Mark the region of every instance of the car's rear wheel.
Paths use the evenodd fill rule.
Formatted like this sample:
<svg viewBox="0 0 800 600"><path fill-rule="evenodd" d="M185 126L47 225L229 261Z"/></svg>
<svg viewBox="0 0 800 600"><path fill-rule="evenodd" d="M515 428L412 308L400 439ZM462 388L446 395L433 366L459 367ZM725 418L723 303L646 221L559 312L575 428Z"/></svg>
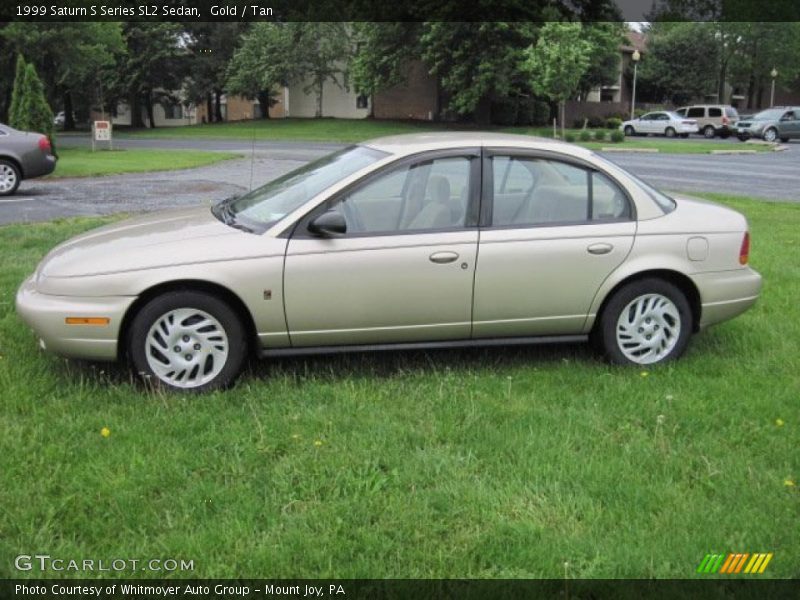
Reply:
<svg viewBox="0 0 800 600"><path fill-rule="evenodd" d="M675 129L671 127L666 127L665 132L666 137L670 138L674 138L676 135L676 131Z"/></svg>
<svg viewBox="0 0 800 600"><path fill-rule="evenodd" d="M246 332L238 316L227 303L212 295L201 292L187 290L166 293L151 300L138 312L131 323L128 338L128 355L135 372L154 385L185 391L206 391L229 386L241 371L247 352Z"/></svg>
<svg viewBox="0 0 800 600"><path fill-rule="evenodd" d="M681 355L688 344L692 329L692 313L688 301L682 291L674 285L661 279L649 278L629 283L620 288L609 301L601 315L594 334L595 340L609 361L616 364L651 365L674 359Z"/></svg>
<svg viewBox="0 0 800 600"><path fill-rule="evenodd" d="M21 181L21 174L15 164L6 160L0 159L0 196L5 196L13 194L19 186Z"/></svg>
<svg viewBox="0 0 800 600"><path fill-rule="evenodd" d="M790 138L786 137L781 137L780 139L781 143L788 143Z"/></svg>
<svg viewBox="0 0 800 600"><path fill-rule="evenodd" d="M715 137L716 133L715 128L711 125L707 125L703 130L703 134L705 138L710 139Z"/></svg>
<svg viewBox="0 0 800 600"><path fill-rule="evenodd" d="M635 131L633 127L629 125L624 128L624 135L627 136L631 136L635 135Z"/></svg>
<svg viewBox="0 0 800 600"><path fill-rule="evenodd" d="M768 142L775 142L778 137L777 129L771 127L764 131L763 135L763 139Z"/></svg>

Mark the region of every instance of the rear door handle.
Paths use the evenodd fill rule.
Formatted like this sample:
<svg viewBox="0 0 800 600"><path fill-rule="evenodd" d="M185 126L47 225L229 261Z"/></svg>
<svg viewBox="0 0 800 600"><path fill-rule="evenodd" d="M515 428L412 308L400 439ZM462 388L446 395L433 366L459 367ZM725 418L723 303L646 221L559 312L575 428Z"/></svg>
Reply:
<svg viewBox="0 0 800 600"><path fill-rule="evenodd" d="M595 255L600 255L607 254L613 250L613 245L606 243L597 243L588 246L587 249L588 252Z"/></svg>
<svg viewBox="0 0 800 600"><path fill-rule="evenodd" d="M457 260L459 256L458 253L450 251L443 251L434 253L429 256L430 261L439 264L445 264L453 262Z"/></svg>

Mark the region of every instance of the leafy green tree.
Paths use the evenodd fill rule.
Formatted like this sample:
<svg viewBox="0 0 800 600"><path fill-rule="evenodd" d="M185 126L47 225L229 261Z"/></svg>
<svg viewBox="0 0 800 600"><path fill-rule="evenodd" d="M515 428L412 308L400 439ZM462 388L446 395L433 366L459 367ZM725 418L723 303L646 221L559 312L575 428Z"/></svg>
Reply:
<svg viewBox="0 0 800 600"><path fill-rule="evenodd" d="M88 118L90 108L100 102L105 80L115 71L116 64L124 50L120 24L112 22L14 22L0 30L0 34L13 49L25 55L28 61L34 64L42 79L47 97L52 105L62 105L65 113L65 129L74 129L73 115L76 111Z"/></svg>
<svg viewBox="0 0 800 600"><path fill-rule="evenodd" d="M588 67L578 83L578 89L583 99L593 89L599 86L616 84L621 61L620 46L626 42L625 33L626 29L624 24L619 22L593 22L583 24L581 38L591 44L591 59Z"/></svg>
<svg viewBox="0 0 800 600"><path fill-rule="evenodd" d="M25 83L26 93L20 109L26 113L28 124L27 129L42 133L53 139L53 122L54 116L46 98L43 84L36 71L34 65L28 64L25 69Z"/></svg>
<svg viewBox="0 0 800 600"><path fill-rule="evenodd" d="M185 24L186 47L189 52L186 87L186 97L197 102L206 102L208 106L208 116L215 121L222 121L221 96L226 90L226 70L241 41L246 24L239 22L200 22Z"/></svg>
<svg viewBox="0 0 800 600"><path fill-rule="evenodd" d="M493 100L503 98L526 86L525 73L521 68L525 54L525 49L536 40L537 24L529 22L429 22L424 24L420 41L422 48L422 56L433 74L439 77L442 89L449 98L449 108L459 115L473 114L477 122L485 124L491 121L491 104Z"/></svg>
<svg viewBox="0 0 800 600"><path fill-rule="evenodd" d="M525 67L531 76L532 87L536 93L558 103L560 110L560 120L563 138L564 133L565 101L575 94L582 78L589 67L592 48L591 43L582 37L582 25L578 23L569 23L549 22L542 27L536 44L525 51Z"/></svg>
<svg viewBox="0 0 800 600"><path fill-rule="evenodd" d="M23 102L27 93L26 82L26 63L22 54L18 54L16 64L15 74L11 99L9 110L9 122L14 127L14 123L18 123L24 118L21 112Z"/></svg>

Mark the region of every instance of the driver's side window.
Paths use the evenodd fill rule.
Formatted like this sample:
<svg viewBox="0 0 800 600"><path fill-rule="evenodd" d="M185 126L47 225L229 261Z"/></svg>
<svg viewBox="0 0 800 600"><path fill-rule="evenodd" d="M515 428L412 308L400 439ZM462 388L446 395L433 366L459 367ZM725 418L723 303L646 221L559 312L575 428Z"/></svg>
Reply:
<svg viewBox="0 0 800 600"><path fill-rule="evenodd" d="M383 174L354 190L340 199L332 208L344 215L348 234L395 233L464 228L469 196L470 170L470 159L466 157L444 157L430 160L398 168Z"/></svg>

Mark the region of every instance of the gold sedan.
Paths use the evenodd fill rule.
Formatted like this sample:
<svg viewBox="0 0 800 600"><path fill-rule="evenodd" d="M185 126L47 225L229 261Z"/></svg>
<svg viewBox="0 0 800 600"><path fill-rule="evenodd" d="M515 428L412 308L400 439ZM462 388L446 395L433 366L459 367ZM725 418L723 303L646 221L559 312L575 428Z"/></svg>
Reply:
<svg viewBox="0 0 800 600"><path fill-rule="evenodd" d="M758 299L762 277L748 266L749 236L746 218L731 209L691 198L669 197L590 151L561 142L514 135L453 133L386 137L355 145L305 166L244 195L212 206L153 214L98 228L53 248L17 293L17 311L36 333L43 348L65 356L99 360L127 359L136 373L163 387L200 391L226 386L236 378L248 353L268 356L342 351L490 345L589 340L613 363L647 365L674 359L683 353L693 332L742 313Z"/></svg>

